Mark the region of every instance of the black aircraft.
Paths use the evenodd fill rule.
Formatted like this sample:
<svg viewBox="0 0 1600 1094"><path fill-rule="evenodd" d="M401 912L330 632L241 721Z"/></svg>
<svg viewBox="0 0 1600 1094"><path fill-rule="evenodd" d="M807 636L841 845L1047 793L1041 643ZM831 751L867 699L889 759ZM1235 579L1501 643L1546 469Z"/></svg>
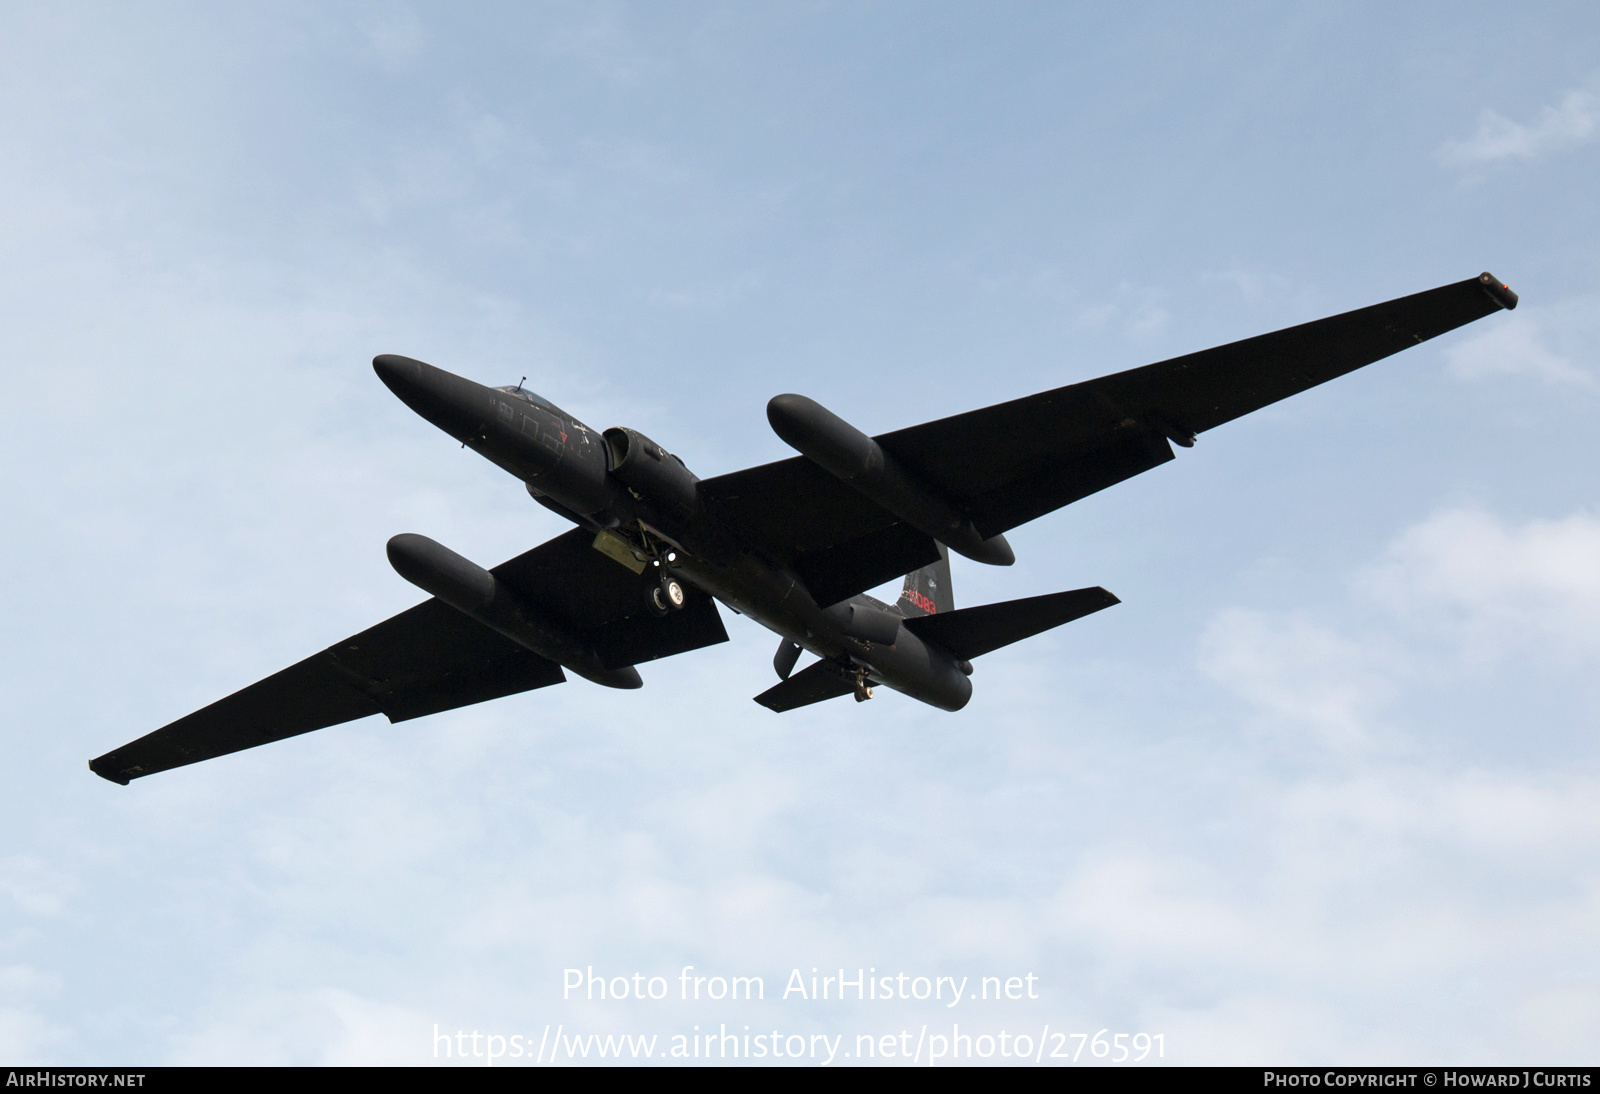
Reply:
<svg viewBox="0 0 1600 1094"><path fill-rule="evenodd" d="M960 710L970 699L973 658L1119 602L1099 587L955 610L946 547L979 562L1007 566L1015 560L1003 532L1175 458L1171 445L1191 447L1197 434L1517 303L1508 287L1486 272L1479 277L1291 328L874 437L867 436L807 397L785 393L767 404L769 423L801 456L700 480L679 459L631 428L596 431L519 385L492 389L407 357L382 354L373 363L382 382L422 417L523 481L532 498L578 527L488 571L426 537L405 533L388 541L388 557L400 575L433 595L428 601L90 762L92 771L117 783L382 712L394 723L565 681L565 669L608 687L639 688L636 664L727 641L714 599L780 634L776 684L755 701L778 712L850 694L863 701L880 684L947 711ZM864 591L907 574L898 604L886 605ZM820 659L794 674L802 648Z"/></svg>

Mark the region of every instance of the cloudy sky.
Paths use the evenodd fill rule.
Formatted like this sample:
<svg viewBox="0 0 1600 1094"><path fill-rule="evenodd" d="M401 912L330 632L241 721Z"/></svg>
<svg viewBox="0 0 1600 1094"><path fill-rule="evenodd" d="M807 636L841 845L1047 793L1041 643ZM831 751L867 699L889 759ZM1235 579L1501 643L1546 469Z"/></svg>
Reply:
<svg viewBox="0 0 1600 1094"><path fill-rule="evenodd" d="M445 1062L434 1030L512 1036L655 1035L657 1056L695 1028L839 1037L839 1064L861 1036L979 1034L1155 1034L1169 1063L1594 1062L1600 1054L1600 202L1600 14L1592 4L1258 5L645 4L10 6L0 16L0 285L4 763L0 768L0 1062L81 1064ZM374 353L403 352L494 385L519 378L593 425L638 427L708 476L787 455L762 412L771 394L802 391L876 433L1467 278L1488 268L1522 294L1522 306L1206 435L1171 464L1015 531L1015 568L955 564L962 605L1100 583L1124 604L978 662L972 705L947 715L892 693L775 716L749 701L772 682L773 635L727 612L729 644L644 668L645 691L616 693L581 682L396 726L371 719L118 787L90 775L86 761L416 602L383 558L389 535L419 531L491 565L563 530L508 477L412 415L372 375ZM1036 1000L781 999L793 969L937 977L1032 976ZM671 979L666 1001L562 999L565 968ZM763 976L765 1001L679 1001L683 966L703 976Z"/></svg>

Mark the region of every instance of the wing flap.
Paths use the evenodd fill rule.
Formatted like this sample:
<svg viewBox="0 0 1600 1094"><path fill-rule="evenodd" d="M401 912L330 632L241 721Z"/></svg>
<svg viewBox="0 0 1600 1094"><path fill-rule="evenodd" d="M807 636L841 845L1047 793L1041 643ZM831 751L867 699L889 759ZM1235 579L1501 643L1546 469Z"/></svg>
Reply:
<svg viewBox="0 0 1600 1094"><path fill-rule="evenodd" d="M1140 429L1117 429L1097 443L1087 444L1070 458L1043 462L1037 471L985 493L965 506L981 536L991 537L1175 459L1168 439Z"/></svg>
<svg viewBox="0 0 1600 1094"><path fill-rule="evenodd" d="M663 618L645 610L609 621L590 634L590 640L606 668L616 668L638 664L728 641L728 637L714 601L699 590L685 585L686 604ZM644 592L635 601L640 605L645 605Z"/></svg>

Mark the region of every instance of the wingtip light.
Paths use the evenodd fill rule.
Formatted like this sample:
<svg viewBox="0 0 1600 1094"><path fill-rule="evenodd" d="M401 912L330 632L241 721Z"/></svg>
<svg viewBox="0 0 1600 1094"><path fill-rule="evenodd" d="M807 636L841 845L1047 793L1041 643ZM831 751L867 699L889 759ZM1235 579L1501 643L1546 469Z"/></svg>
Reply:
<svg viewBox="0 0 1600 1094"><path fill-rule="evenodd" d="M1519 297L1507 284L1501 281L1489 272L1485 271L1480 276L1478 280L1490 297L1503 308L1507 310L1515 310L1519 301Z"/></svg>

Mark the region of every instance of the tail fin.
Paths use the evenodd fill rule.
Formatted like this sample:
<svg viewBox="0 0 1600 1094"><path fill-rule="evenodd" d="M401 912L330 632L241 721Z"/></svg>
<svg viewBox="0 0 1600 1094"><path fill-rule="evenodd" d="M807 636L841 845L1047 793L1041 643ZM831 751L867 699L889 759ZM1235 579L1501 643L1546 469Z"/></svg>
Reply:
<svg viewBox="0 0 1600 1094"><path fill-rule="evenodd" d="M908 618L903 625L919 637L941 646L956 657L968 660L1121 602L1113 595L1099 586L1071 591L986 605L920 618Z"/></svg>
<svg viewBox="0 0 1600 1094"><path fill-rule="evenodd" d="M940 558L935 562L907 575L897 605L902 615L907 618L951 612L955 607L947 548L941 543L937 543Z"/></svg>

